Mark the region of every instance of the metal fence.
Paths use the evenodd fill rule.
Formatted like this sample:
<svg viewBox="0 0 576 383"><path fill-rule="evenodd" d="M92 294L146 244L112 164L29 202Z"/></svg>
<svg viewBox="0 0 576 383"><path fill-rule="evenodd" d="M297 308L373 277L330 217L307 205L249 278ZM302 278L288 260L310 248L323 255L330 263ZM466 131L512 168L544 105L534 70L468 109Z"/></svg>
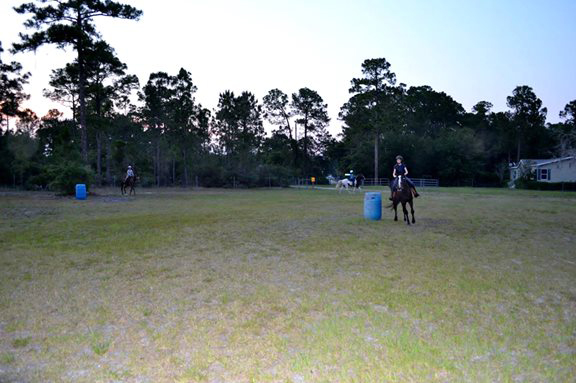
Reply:
<svg viewBox="0 0 576 383"><path fill-rule="evenodd" d="M366 178L364 182L364 185L369 186L388 186L390 183L390 179L388 178Z"/></svg>
<svg viewBox="0 0 576 383"><path fill-rule="evenodd" d="M437 179L420 179L414 178L416 179L412 179L412 180L418 188L419 187L439 187L439 180Z"/></svg>
<svg viewBox="0 0 576 383"><path fill-rule="evenodd" d="M439 187L439 179L417 178L410 178L414 183L416 187ZM382 186L386 187L390 185L390 178L366 178L364 182L364 186ZM291 184L294 186L304 187L313 186L313 184L309 178L294 178ZM322 186L327 186L326 184Z"/></svg>
<svg viewBox="0 0 576 383"><path fill-rule="evenodd" d="M416 187L439 187L439 179L417 178L410 178L414 183ZM390 178L377 178L379 179L371 178L366 178L364 185L369 186L386 186L390 185Z"/></svg>

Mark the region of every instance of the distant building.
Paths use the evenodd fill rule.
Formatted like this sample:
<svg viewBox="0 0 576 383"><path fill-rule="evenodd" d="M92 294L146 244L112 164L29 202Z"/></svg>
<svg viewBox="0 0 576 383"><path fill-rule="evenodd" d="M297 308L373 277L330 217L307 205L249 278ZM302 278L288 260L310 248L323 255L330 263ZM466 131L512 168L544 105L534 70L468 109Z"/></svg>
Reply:
<svg viewBox="0 0 576 383"><path fill-rule="evenodd" d="M576 156L567 156L569 157L550 159L523 159L518 163L510 163L509 168L510 171L511 185L518 179L522 177L529 172L533 175L533 180L540 182L556 183L565 182L576 182Z"/></svg>

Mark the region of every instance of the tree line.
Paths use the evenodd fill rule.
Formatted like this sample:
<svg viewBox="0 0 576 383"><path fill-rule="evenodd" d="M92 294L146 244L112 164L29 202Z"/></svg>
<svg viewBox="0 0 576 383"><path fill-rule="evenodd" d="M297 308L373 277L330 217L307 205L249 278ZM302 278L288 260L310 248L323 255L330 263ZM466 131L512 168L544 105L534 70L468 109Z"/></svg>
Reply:
<svg viewBox="0 0 576 383"><path fill-rule="evenodd" d="M116 185L129 164L135 167L141 184L153 186L189 185L216 186L284 186L294 177L341 175L349 168L372 177L389 177L391 163L396 154L402 154L409 162L413 176L439 178L443 185L455 185L472 181L478 185L504 185L509 163L524 158L544 158L574 154L576 146L576 100L569 102L560 114L562 123L546 124L547 110L530 86L517 86L506 100L510 111L493 113L490 101L479 101L469 113L453 98L428 86L409 86L398 82L389 62L385 58L367 59L361 65L362 77L351 79L350 99L341 107L339 117L343 125L342 134L333 138L327 130L330 120L324 100L317 91L304 87L291 94L273 88L260 100L249 90L237 94L227 89L220 94L216 108L208 109L194 99L197 89L190 72L183 68L176 73L154 72L143 86L97 31L94 21L101 16L137 21L143 11L119 2L94 0L38 1L18 6L14 11L30 16L24 25L34 33L21 35L11 49L13 53L34 50L44 45L73 48L76 58L64 67L53 70L43 96L60 103L73 111L69 119L55 109L41 117L21 106L28 96L23 89L30 76L18 62L2 62L3 50L0 43L0 184L33 189L40 188L68 191L79 181L100 185ZM265 122L274 128L266 135Z"/></svg>

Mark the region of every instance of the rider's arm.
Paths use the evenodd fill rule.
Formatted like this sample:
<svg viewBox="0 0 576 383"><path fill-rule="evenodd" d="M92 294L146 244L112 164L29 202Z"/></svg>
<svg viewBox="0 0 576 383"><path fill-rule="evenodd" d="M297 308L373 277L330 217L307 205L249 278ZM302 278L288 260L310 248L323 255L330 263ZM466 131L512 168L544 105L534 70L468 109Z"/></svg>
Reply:
<svg viewBox="0 0 576 383"><path fill-rule="evenodd" d="M396 168L394 168L393 173L393 178L397 177L396 176Z"/></svg>
<svg viewBox="0 0 576 383"><path fill-rule="evenodd" d="M408 174L408 170L406 166L405 167L404 177L405 176L409 175Z"/></svg>

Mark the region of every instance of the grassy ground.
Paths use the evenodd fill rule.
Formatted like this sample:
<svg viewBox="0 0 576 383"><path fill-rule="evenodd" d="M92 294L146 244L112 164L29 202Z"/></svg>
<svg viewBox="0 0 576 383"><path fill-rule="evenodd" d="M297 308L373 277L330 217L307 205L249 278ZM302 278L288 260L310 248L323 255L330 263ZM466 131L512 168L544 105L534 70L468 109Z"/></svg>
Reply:
<svg viewBox="0 0 576 383"><path fill-rule="evenodd" d="M136 199L105 193L82 202L46 194L0 193L0 382L12 382L518 382L563 382L576 381L576 194L472 189L428 189L416 203L416 225L410 227L392 220L392 214L385 210L383 222L366 222L362 217L363 195L318 190L192 191L140 191Z"/></svg>

